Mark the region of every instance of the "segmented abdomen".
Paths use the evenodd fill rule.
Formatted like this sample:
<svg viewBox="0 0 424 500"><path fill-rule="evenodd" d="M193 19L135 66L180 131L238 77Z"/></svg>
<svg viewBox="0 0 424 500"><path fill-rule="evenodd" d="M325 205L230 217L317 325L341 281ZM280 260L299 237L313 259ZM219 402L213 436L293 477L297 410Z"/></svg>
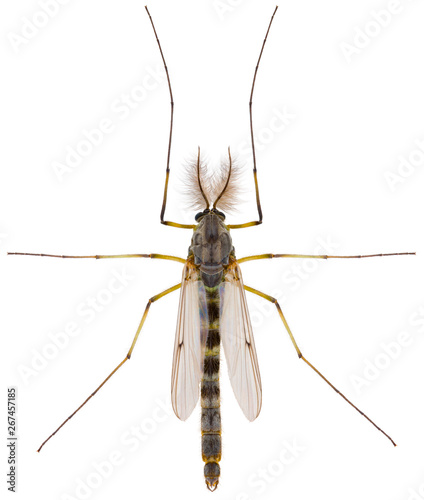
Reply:
<svg viewBox="0 0 424 500"><path fill-rule="evenodd" d="M220 470L219 462L221 459L221 426L220 403L219 373L220 361L220 342L219 319L220 304L219 287L211 289L206 289L206 293L208 317L208 327L206 340L203 375L201 383L201 405L202 409L201 418L202 448L202 457L205 463L204 472L206 484L209 490L214 491L218 485Z"/></svg>

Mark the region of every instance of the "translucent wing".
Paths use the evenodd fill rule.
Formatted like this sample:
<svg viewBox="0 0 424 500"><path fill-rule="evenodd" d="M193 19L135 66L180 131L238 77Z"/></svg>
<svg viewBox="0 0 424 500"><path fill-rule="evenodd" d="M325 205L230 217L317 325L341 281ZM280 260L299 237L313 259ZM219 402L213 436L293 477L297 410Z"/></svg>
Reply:
<svg viewBox="0 0 424 500"><path fill-rule="evenodd" d="M252 421L259 415L262 402L262 389L258 363L251 325L240 268L236 262L226 272L224 282L221 286L221 317L220 322L221 336L228 367L231 384L237 400L247 419Z"/></svg>
<svg viewBox="0 0 424 500"><path fill-rule="evenodd" d="M189 417L197 403L199 396L199 385L203 370L203 363L207 329L207 311L204 285L199 279L198 270L190 263L186 263L183 270L182 283L174 348L171 388L171 397L173 409L178 418L185 420Z"/></svg>

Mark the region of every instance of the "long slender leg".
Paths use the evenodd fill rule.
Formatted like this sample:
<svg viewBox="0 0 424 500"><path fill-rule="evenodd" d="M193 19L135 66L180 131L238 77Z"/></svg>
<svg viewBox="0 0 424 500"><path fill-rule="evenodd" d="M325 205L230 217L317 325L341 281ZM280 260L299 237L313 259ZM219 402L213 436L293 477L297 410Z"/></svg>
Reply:
<svg viewBox="0 0 424 500"><path fill-rule="evenodd" d="M253 100L253 95L258 69L262 55L273 20L277 10L279 6L276 6L269 23L268 27L262 46L258 60L255 68L250 97L249 104L250 128L251 139L253 160L253 173L255 186L256 200L259 220L246 223L242 224L228 225L228 229L236 229L249 227L261 224L263 217L261 208L257 175L255 147L253 128L252 106Z"/></svg>
<svg viewBox="0 0 424 500"><path fill-rule="evenodd" d="M344 259L359 258L380 257L389 256L412 255L416 255L416 252L405 252L403 253L374 254L366 255L335 256L327 255L316 255L294 254L271 254L271 253L248 256L237 260L238 264L245 262L253 260L265 259L280 258L306 258L329 259Z"/></svg>
<svg viewBox="0 0 424 500"><path fill-rule="evenodd" d="M68 258L82 259L91 258L97 259L120 258L147 258L156 259L171 260L179 262L184 264L187 260L182 258L173 256L158 254L132 254L110 255L98 255L76 256L65 255L43 254L28 253L12 252L8 252L8 255L21 255L43 257Z"/></svg>
<svg viewBox="0 0 424 500"><path fill-rule="evenodd" d="M64 422L43 442L37 451L40 452L42 448L64 425L87 403L106 383L112 376L126 361L130 359L141 330L143 326L151 305L154 302L174 291L181 287L181 283L167 289L160 293L150 298L147 303L144 313L141 320L134 337L133 341L129 350L126 356L108 376L104 380L96 389Z"/></svg>
<svg viewBox="0 0 424 500"><path fill-rule="evenodd" d="M172 138L173 126L173 120L174 104L172 91L170 79L168 69L157 33L151 16L146 5L145 7L148 15L154 32L161 56L164 66L167 78L168 85L170 96L171 111L170 122L170 127L168 147L167 160L166 175L162 207L160 216L162 224L180 228L189 229L193 229L197 226L177 223L164 220L164 216L166 207L168 186L170 170L170 159Z"/></svg>
<svg viewBox="0 0 424 500"><path fill-rule="evenodd" d="M244 289L247 291L257 295L273 303L274 303L287 331L300 359L301 359L319 375L325 382L357 411L368 420L371 424L381 432L391 441L394 446L396 446L396 444L391 437L387 434L379 427L365 414L357 407L336 388L321 372L304 357L299 348L296 342L288 324L280 307L278 302L275 298L257 290L248 286L244 285Z"/></svg>

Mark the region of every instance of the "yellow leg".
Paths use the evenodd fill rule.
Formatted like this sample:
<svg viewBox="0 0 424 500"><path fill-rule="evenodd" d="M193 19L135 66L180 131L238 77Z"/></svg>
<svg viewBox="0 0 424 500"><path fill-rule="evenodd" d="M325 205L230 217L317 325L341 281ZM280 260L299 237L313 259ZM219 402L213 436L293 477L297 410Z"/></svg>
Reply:
<svg viewBox="0 0 424 500"><path fill-rule="evenodd" d="M190 229L194 230L196 227L196 225L190 225L177 223L163 220L161 220L161 223L165 225L174 227L179 228L186 229Z"/></svg>
<svg viewBox="0 0 424 500"><path fill-rule="evenodd" d="M8 255L21 255L44 257L67 258L81 259L92 258L97 259L120 258L145 258L158 259L171 260L179 262L184 264L187 260L185 259L173 256L158 254L132 254L110 255L99 255L77 256L62 255L44 254L26 253L12 252L8 252Z"/></svg>
<svg viewBox="0 0 424 500"><path fill-rule="evenodd" d="M347 398L316 368L303 356L296 342L288 324L280 307L278 303L277 299L255 289L245 285L244 287L246 291L250 292L259 296L273 303L274 303L287 331L300 359L301 359L319 375L326 383L346 401L356 410L363 416L375 427L387 437L391 441L394 446L396 446L396 444L391 437L387 434L379 427L365 414L360 410Z"/></svg>
<svg viewBox="0 0 424 500"><path fill-rule="evenodd" d="M379 257L390 256L411 255L415 255L415 252L406 252L402 253L375 254L365 255L342 256L320 255L293 254L273 254L269 253L257 255L249 256L237 260L238 264L245 262L253 260L265 259L280 258L306 258L329 259L343 259L360 258Z"/></svg>
<svg viewBox="0 0 424 500"><path fill-rule="evenodd" d="M47 438L44 442L43 442L37 451L40 452L42 448L64 425L87 403L106 383L112 376L126 361L130 359L132 353L150 308L151 304L156 301L168 294L174 291L179 289L181 287L181 283L180 283L154 296L149 299L147 304L143 315L137 330L130 348L126 356L117 366L105 379L87 399Z"/></svg>

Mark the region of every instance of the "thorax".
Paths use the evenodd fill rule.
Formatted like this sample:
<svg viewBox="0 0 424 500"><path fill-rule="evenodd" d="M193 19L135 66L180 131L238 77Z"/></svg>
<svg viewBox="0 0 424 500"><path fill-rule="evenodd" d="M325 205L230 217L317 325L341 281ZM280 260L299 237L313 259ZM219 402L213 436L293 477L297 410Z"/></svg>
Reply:
<svg viewBox="0 0 424 500"><path fill-rule="evenodd" d="M229 231L223 220L217 214L211 213L204 216L200 221L194 232L189 250L189 258L192 254L194 260L194 264L200 268L200 275L203 282L207 287L212 288L218 285L222 279L224 269L229 263L230 254L234 253L234 249Z"/></svg>

